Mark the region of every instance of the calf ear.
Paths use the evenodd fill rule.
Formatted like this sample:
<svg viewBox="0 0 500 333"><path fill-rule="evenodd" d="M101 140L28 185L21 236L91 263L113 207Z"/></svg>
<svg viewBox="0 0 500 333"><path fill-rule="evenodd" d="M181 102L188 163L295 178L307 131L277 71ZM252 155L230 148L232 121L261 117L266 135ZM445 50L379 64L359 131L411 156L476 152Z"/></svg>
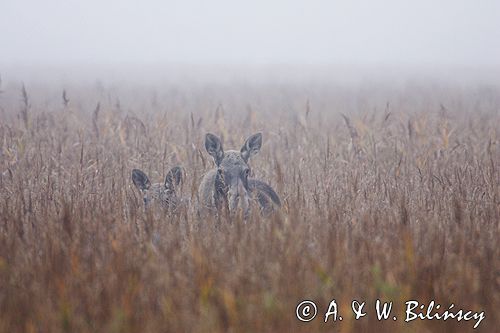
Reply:
<svg viewBox="0 0 500 333"><path fill-rule="evenodd" d="M182 180L182 169L178 166L176 166L171 169L167 174L165 180L165 187L168 189L174 189Z"/></svg>
<svg viewBox="0 0 500 333"><path fill-rule="evenodd" d="M217 166L219 166L219 165L222 160L224 156L224 153L221 141L218 137L210 133L207 133L205 139L205 147L207 151L213 158Z"/></svg>
<svg viewBox="0 0 500 333"><path fill-rule="evenodd" d="M132 180L135 186L140 190L144 190L148 189L151 185L150 181L145 173L138 169L133 169L132 172Z"/></svg>
<svg viewBox="0 0 500 333"><path fill-rule="evenodd" d="M240 151L241 153L242 158L246 161L248 161L250 157L251 157L255 155L260 151L262 144L262 133L258 133L253 135L248 138L243 146Z"/></svg>

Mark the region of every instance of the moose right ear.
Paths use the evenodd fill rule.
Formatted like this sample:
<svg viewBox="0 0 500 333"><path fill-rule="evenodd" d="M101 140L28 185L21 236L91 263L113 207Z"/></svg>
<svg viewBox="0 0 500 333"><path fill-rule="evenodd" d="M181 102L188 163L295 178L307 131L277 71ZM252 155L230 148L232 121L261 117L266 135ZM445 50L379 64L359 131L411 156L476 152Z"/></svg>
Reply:
<svg viewBox="0 0 500 333"><path fill-rule="evenodd" d="M148 189L151 185L150 181L145 173L138 169L133 169L132 172L132 180L135 186L140 190L144 190Z"/></svg>
<svg viewBox="0 0 500 333"><path fill-rule="evenodd" d="M256 133L248 138L245 143L241 149L241 154L246 163L247 161L248 163L249 158L255 155L260 151L262 144L262 134L260 133Z"/></svg>
<svg viewBox="0 0 500 333"><path fill-rule="evenodd" d="M217 166L219 166L219 165L222 160L224 156L224 153L221 141L218 137L210 133L207 133L205 139L205 147L207 151L213 158Z"/></svg>

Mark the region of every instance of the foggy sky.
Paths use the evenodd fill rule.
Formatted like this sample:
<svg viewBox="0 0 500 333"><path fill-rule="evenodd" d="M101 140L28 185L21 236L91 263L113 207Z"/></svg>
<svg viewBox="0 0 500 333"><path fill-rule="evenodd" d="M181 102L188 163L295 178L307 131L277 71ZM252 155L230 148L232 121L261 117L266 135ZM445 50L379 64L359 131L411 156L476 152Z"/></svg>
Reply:
<svg viewBox="0 0 500 333"><path fill-rule="evenodd" d="M152 65L159 64L258 65L262 64L349 65L385 65L412 66L416 65L500 67L500 0L467 1L463 0L375 1L276 1L268 0L240 1L221 0L201 1L61 0L0 0L0 66L67 65L147 64Z"/></svg>

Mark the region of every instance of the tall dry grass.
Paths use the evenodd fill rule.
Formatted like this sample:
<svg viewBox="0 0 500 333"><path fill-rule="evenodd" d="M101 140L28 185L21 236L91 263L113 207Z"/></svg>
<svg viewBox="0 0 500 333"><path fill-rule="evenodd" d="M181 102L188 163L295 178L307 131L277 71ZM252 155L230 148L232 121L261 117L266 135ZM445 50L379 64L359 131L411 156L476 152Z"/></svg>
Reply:
<svg viewBox="0 0 500 333"><path fill-rule="evenodd" d="M444 332L473 330L471 322L403 321L378 322L373 315L355 322L349 307L351 300L394 300L397 313L402 313L404 300L435 301L487 313L479 331L494 332L500 323L500 180L499 163L500 91L493 87L462 87L410 85L391 88L371 86L350 87L294 85L165 87L161 88L116 86L68 87L61 89L12 84L2 87L0 98L0 332L310 332L314 331L365 332ZM202 141L207 130L223 136L225 148L239 148L246 136L259 130L264 133L264 148L251 162L255 174L273 185L283 200L282 212L265 221L254 213L248 223L199 217L196 209L198 184L203 173L212 167ZM168 169L180 164L187 174L180 193L192 202L167 219L160 211L144 211L140 196L131 183L131 168L141 168L155 181L161 181ZM294 308L302 299L314 299L323 313L333 297L341 304L342 322L323 324L321 316L307 324L296 321Z"/></svg>

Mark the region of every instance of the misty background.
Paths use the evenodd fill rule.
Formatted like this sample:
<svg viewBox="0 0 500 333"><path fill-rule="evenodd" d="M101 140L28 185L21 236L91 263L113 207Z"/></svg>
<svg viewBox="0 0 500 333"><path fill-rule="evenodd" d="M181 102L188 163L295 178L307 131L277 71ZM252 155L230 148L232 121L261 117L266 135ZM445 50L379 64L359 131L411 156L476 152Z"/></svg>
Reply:
<svg viewBox="0 0 500 333"><path fill-rule="evenodd" d="M257 0L249 2L224 0L208 1L152 1L111 0L105 1L20 0L0 2L0 74L5 79L14 78L45 80L52 78L107 78L121 79L132 76L136 78L201 76L213 78L240 76L287 77L340 77L367 76L403 77L417 74L456 79L483 77L495 81L500 71L500 2L495 0L473 1L462 0L424 1L274 1Z"/></svg>

